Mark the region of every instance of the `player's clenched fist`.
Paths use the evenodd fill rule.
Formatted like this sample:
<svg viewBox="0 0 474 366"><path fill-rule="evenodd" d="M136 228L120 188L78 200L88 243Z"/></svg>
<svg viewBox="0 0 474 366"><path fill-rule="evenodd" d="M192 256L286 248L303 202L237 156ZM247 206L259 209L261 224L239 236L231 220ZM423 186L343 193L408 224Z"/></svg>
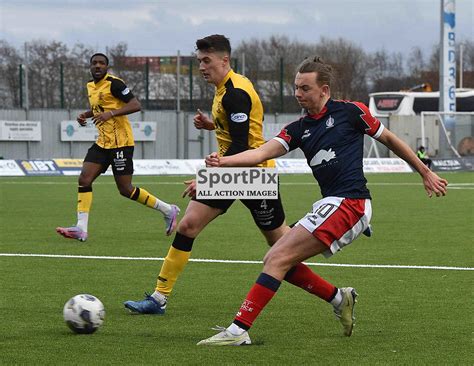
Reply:
<svg viewBox="0 0 474 366"><path fill-rule="evenodd" d="M183 191L182 196L183 198L187 196L192 197L190 198L195 197L196 193L196 182L193 178L193 180L190 180L184 181L185 186L186 184L186 189Z"/></svg>
<svg viewBox="0 0 474 366"><path fill-rule="evenodd" d="M77 118L77 122L82 126L85 126L87 122L86 119L87 117L85 113L80 113L82 114L79 114Z"/></svg>
<svg viewBox="0 0 474 366"><path fill-rule="evenodd" d="M208 117L199 109L197 109L197 112L193 118L194 126L198 129L215 130L214 122Z"/></svg>
<svg viewBox="0 0 474 366"><path fill-rule="evenodd" d="M209 155L206 156L205 163L206 163L206 167L219 167L220 165L220 157L219 157L217 152L214 152Z"/></svg>

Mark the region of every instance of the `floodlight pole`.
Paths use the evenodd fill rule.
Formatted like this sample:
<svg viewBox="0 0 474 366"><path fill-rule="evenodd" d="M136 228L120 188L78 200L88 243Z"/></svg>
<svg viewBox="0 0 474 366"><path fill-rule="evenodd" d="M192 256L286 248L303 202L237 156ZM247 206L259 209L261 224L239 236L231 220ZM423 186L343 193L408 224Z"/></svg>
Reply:
<svg viewBox="0 0 474 366"><path fill-rule="evenodd" d="M455 0L440 0L440 58L439 81L440 88L439 107L439 112L456 112L456 60L455 37ZM455 132L455 119L454 115L446 114L442 116L445 126L453 135ZM445 137L441 133L440 140L440 146L441 154L448 152L445 148L447 142Z"/></svg>
<svg viewBox="0 0 474 366"><path fill-rule="evenodd" d="M181 59L180 58L180 50L178 50L177 53L177 61L176 63L177 67L176 71L177 81L176 86L177 84L176 97L176 128L177 132L176 149L176 158L179 158L180 148L179 138L180 138L179 134L180 116L181 109L180 94L181 85L180 80Z"/></svg>
<svg viewBox="0 0 474 366"><path fill-rule="evenodd" d="M29 61L28 48L28 44L26 41L24 46L25 60L25 70L24 74L25 80L25 109L28 116L29 106L29 87L28 74ZM28 118L29 117L25 118L28 119Z"/></svg>
<svg viewBox="0 0 474 366"><path fill-rule="evenodd" d="M421 114L421 145L425 147L427 149L425 133L425 127L424 122L425 116L425 112L422 111Z"/></svg>
<svg viewBox="0 0 474 366"><path fill-rule="evenodd" d="M455 0L441 0L441 9L440 16L441 20L440 25L440 68L439 72L440 90L439 111L445 112L456 111L456 98L455 94L456 82L456 61L455 38Z"/></svg>
<svg viewBox="0 0 474 366"><path fill-rule="evenodd" d="M177 87L176 96L177 102L176 107L178 114L181 110L180 93L181 86L180 79L181 64L180 51L181 50L178 50L177 53L177 69L176 73L177 77Z"/></svg>
<svg viewBox="0 0 474 366"><path fill-rule="evenodd" d="M149 109L149 60L147 57L147 60L145 64L145 103L146 109Z"/></svg>
<svg viewBox="0 0 474 366"><path fill-rule="evenodd" d="M23 66L21 63L19 66L19 102L20 108L23 108L23 70Z"/></svg>
<svg viewBox="0 0 474 366"><path fill-rule="evenodd" d="M463 88L463 50L464 46L461 42L460 47L459 65L459 72L460 76L459 81L459 88Z"/></svg>

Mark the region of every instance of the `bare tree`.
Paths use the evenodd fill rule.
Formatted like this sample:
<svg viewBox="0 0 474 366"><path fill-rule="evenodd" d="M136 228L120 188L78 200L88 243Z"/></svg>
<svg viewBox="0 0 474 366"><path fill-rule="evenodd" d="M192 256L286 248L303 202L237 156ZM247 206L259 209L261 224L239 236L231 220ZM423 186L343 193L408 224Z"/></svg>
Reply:
<svg viewBox="0 0 474 366"><path fill-rule="evenodd" d="M438 70L433 70L431 63L427 63L424 56L423 52L420 47L414 47L411 51L407 60L406 66L407 70L407 84L409 84L411 89L420 91L431 91L438 83L437 78Z"/></svg>
<svg viewBox="0 0 474 366"><path fill-rule="evenodd" d="M79 43L74 45L64 63L64 86L65 108L89 108L86 89L86 84L91 78L89 70L89 62L90 58L94 52L93 49L84 45Z"/></svg>
<svg viewBox="0 0 474 366"><path fill-rule="evenodd" d="M334 40L321 38L319 43L309 44L296 41L291 41L285 36L272 36L268 39L262 40L254 39L242 42L237 48L235 54L239 56L245 53L246 67L246 74L253 82L265 102L266 110L280 111L282 85L284 98L288 103L284 109L294 111L300 108L294 103L293 92L293 85L296 68L305 58L318 54L326 61L333 65L338 76L333 86L333 94L336 98L367 100L368 89L366 80L367 72L366 66L368 58L362 48L341 38ZM281 65L283 61L283 75L281 75ZM279 84L281 78L284 85Z"/></svg>
<svg viewBox="0 0 474 366"><path fill-rule="evenodd" d="M465 40L462 42L463 46L463 87L474 88L474 40Z"/></svg>
<svg viewBox="0 0 474 366"><path fill-rule="evenodd" d="M264 102L265 109L270 112L283 111L296 111L300 109L294 100L293 95L293 88L296 66L306 57L314 53L314 45L310 46L296 41L290 41L288 37L284 36L272 36L268 39L261 40L255 39L241 42L233 54L233 55L239 59L245 54L246 69L246 75L253 82L256 89L259 93ZM283 93L283 101L281 98L281 90Z"/></svg>
<svg viewBox="0 0 474 366"><path fill-rule="evenodd" d="M2 75L0 81L0 107L3 108L19 107L21 98L20 94L21 90L20 83L20 70L21 58L15 48L11 46L5 40L0 40L0 74Z"/></svg>
<svg viewBox="0 0 474 366"><path fill-rule="evenodd" d="M407 68L413 78L418 79L420 83L423 82L422 77L423 77L422 73L426 68L426 64L424 58L423 52L420 47L413 47L408 57L407 62Z"/></svg>
<svg viewBox="0 0 474 366"><path fill-rule="evenodd" d="M369 59L363 49L351 42L341 38L333 40L322 37L316 48L316 52L327 62L333 65L336 73L336 77L332 88L334 97L344 99L351 99L355 100L368 101L367 70L367 66Z"/></svg>
<svg viewBox="0 0 474 366"><path fill-rule="evenodd" d="M401 53L390 53L383 49L370 54L365 53L361 47L347 40L322 38L314 43L303 43L278 34L265 39L252 39L241 42L233 51L233 60L240 61L245 54L246 75L253 82L263 101L267 112L292 112L300 110L293 96L293 86L296 67L306 57L318 55L334 66L337 77L332 87L334 98L362 100L366 102L369 92L407 89L422 83L430 83L435 91L439 89L439 45L433 46L431 53L425 56L420 47L412 48L405 61ZM29 63L29 88L30 106L38 108L57 108L63 105L67 108L87 108L88 103L85 87L86 82L90 80L89 59L94 52L93 48L80 43L73 45L71 49L61 42L34 40L28 43ZM20 65L25 62L21 57L23 50L18 50L0 39L0 108L20 107ZM140 62L131 61L126 43L122 42L107 48L113 74L123 79L141 101L146 98L146 72L142 57ZM176 108L176 69L171 61L167 70L150 70L148 76L151 107L164 108ZM199 76L195 65L193 69L193 103L187 103L186 95L190 94L191 82L183 73L180 85L183 98L182 108L200 107L210 108L215 89ZM463 87L474 87L474 41L469 39L461 41L464 47ZM61 83L61 70L63 79Z"/></svg>
<svg viewBox="0 0 474 366"><path fill-rule="evenodd" d="M52 41L48 43L39 39L28 44L29 63L28 67L29 73L29 83L30 107L43 108L58 108L60 96L60 64L66 62L68 49L66 45L61 42Z"/></svg>
<svg viewBox="0 0 474 366"><path fill-rule="evenodd" d="M403 66L403 56L399 53L388 53L385 49L381 49L369 56L368 69L368 80L370 83L370 92L389 91L396 91L407 88L406 83L406 77Z"/></svg>
<svg viewBox="0 0 474 366"><path fill-rule="evenodd" d="M121 42L111 47L108 47L108 55L110 59L112 67L112 74L122 78L127 85L133 92L136 97L141 100L145 99L145 66L136 64L128 63L124 62L127 58L128 54L128 46L126 42Z"/></svg>

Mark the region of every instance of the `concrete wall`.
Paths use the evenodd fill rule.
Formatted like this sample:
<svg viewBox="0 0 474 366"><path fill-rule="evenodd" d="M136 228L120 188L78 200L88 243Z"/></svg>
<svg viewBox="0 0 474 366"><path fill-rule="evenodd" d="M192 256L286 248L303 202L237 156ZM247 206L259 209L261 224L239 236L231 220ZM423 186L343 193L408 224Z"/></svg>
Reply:
<svg viewBox="0 0 474 366"><path fill-rule="evenodd" d="M143 111L128 116L133 121L157 121L157 137L155 142L137 142L134 157L142 159L192 159L201 158L207 154L217 150L214 132L199 130L194 129L193 120L194 113L190 113L170 111ZM60 123L64 120L75 120L77 115L83 110L69 110L40 109L31 110L27 113L23 110L0 110L0 120L18 121L23 120L42 121L42 141L38 142L8 141L0 141L0 157L7 159L41 159L64 158L83 158L93 142L64 142L60 140ZM392 116L388 119L381 119L382 123L404 140L414 151L421 143L420 116ZM267 114L265 118L265 138L270 139L286 124L299 118L298 114ZM425 128L429 155L436 155L439 147L439 123L433 115L426 118ZM373 143L371 138L365 137L365 157L389 157L388 150L381 144L377 142ZM299 150L289 153L286 158L304 158L303 154Z"/></svg>
<svg viewBox="0 0 474 366"><path fill-rule="evenodd" d="M155 142L136 142L134 157L144 159L176 159L201 158L205 155L217 150L216 140L212 131L196 130L193 124L194 113L190 113L170 111L143 111L128 116L131 121L157 121L157 137ZM0 110L0 120L20 121L24 120L41 121L42 141L0 141L0 157L7 159L40 159L63 158L83 158L93 142L63 142L60 138L60 123L64 120L75 120L77 116L83 110L65 110L40 109L31 110L27 113L23 110ZM277 115L265 115L265 124L274 127L267 130L276 131L287 123L298 118L298 115L291 114ZM288 158L300 158L304 156L299 151L288 154Z"/></svg>

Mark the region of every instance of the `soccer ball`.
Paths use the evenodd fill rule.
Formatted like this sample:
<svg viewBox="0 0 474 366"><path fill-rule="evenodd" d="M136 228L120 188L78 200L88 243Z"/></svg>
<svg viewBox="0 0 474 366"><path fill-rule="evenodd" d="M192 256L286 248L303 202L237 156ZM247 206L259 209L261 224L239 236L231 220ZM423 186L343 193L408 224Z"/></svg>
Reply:
<svg viewBox="0 0 474 366"><path fill-rule="evenodd" d="M64 319L69 328L76 333L83 334L90 334L95 332L103 323L105 315L105 310L101 301L93 295L87 294L79 294L68 300L64 306L63 313Z"/></svg>

